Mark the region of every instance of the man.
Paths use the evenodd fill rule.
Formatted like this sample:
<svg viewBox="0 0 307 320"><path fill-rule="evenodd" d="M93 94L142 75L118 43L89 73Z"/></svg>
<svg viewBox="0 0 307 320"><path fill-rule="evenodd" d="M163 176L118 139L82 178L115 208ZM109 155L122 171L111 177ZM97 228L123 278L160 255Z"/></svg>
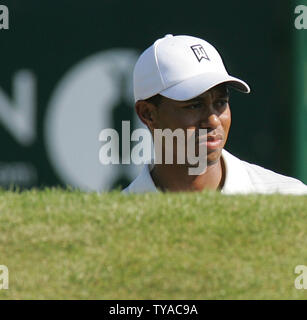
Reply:
<svg viewBox="0 0 307 320"><path fill-rule="evenodd" d="M218 190L225 194L244 193L273 193L294 194L298 195L307 194L307 186L298 180L278 174L274 172L241 160L232 155L224 149L227 139L231 122L228 87L247 93L251 92L249 86L243 81L228 74L217 50L210 44L204 40L189 36L179 36L167 35L163 38L158 40L139 57L134 70L134 81L135 109L140 119L148 128L154 138L154 131L158 129L171 129L172 132L178 128L183 129L185 133L194 132L198 146L195 150L199 155L201 148L206 148L206 170L196 175L189 174L189 162L168 164L164 161L159 164L145 164L139 176L122 192L127 193L136 193L162 191L201 191L205 189ZM201 129L206 129L205 137L199 134ZM163 156L167 149L164 143ZM176 151L173 159L177 158ZM176 145L174 140L174 151Z"/></svg>

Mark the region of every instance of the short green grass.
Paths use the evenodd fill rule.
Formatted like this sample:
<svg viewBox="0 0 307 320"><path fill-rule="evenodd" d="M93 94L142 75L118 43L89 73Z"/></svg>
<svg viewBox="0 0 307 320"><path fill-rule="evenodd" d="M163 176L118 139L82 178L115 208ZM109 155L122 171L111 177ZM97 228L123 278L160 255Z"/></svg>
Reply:
<svg viewBox="0 0 307 320"><path fill-rule="evenodd" d="M296 275L294 271L296 265L307 265L307 197L272 195L224 196L216 192L131 195L126 195L115 192L101 194L55 189L47 189L42 191L10 192L0 191L0 263L9 267L9 290L0 290L0 299L307 299L307 290L297 290L294 286Z"/></svg>

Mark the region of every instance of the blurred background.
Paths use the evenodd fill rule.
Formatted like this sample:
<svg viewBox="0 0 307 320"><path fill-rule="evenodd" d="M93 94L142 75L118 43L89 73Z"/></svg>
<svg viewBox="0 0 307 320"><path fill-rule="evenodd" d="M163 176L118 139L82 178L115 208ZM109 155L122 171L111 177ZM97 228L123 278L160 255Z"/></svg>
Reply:
<svg viewBox="0 0 307 320"><path fill-rule="evenodd" d="M296 7L307 1L279 1L275 0L255 2L237 1L139 1L107 0L77 1L58 1L10 0L0 2L9 8L9 30L0 29L0 186L8 188L14 185L22 188L70 185L85 190L108 190L118 186L125 187L136 175L140 168L133 165L117 165L103 166L99 161L99 151L102 145L98 138L100 131L105 128L114 128L120 131L122 120L129 120L132 124L131 129L141 126L134 112L132 85L132 71L138 55L156 40L169 33L176 35L185 34L200 37L212 43L221 54L228 72L244 80L250 85L252 92L248 95L231 91L232 126L226 149L243 160L257 164L280 173L293 176L307 182L307 30L297 30L294 25Z"/></svg>

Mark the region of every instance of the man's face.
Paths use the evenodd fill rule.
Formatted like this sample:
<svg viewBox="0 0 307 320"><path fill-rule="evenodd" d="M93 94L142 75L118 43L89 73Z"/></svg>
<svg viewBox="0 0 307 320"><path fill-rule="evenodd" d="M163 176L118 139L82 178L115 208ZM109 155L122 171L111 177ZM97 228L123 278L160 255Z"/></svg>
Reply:
<svg viewBox="0 0 307 320"><path fill-rule="evenodd" d="M201 144L200 147L207 147L207 166L217 163L220 158L222 150L226 142L231 123L231 114L229 104L229 95L226 85L222 84L207 91L195 98L187 101L177 101L164 97L163 96L161 102L157 108L157 115L155 123L155 129L164 129L168 128L173 131L178 128L182 128L187 134L187 129L191 129L196 135L196 144L199 143L198 138L201 142L205 137L198 136L198 129L207 129L207 143Z"/></svg>

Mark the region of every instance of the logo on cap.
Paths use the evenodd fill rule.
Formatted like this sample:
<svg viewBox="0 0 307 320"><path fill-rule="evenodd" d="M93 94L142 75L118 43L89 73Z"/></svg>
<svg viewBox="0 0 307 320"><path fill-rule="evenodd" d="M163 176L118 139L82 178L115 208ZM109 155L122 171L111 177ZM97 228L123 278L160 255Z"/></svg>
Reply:
<svg viewBox="0 0 307 320"><path fill-rule="evenodd" d="M191 46L191 48L195 55L198 61L200 62L203 58L209 60L210 62L210 60L202 45L198 44L196 45Z"/></svg>

